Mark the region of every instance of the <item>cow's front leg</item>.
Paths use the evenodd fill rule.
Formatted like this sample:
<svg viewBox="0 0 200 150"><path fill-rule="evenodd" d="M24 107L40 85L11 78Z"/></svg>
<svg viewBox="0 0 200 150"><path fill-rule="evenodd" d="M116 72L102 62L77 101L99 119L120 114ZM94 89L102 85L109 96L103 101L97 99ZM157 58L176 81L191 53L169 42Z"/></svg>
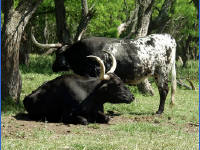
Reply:
<svg viewBox="0 0 200 150"><path fill-rule="evenodd" d="M96 122L99 123L108 123L110 119L105 113L104 115L104 109L103 105L99 105L99 107L97 108L99 108L97 112L97 116L96 114L97 118L96 116Z"/></svg>
<svg viewBox="0 0 200 150"><path fill-rule="evenodd" d="M110 119L109 116L105 115L103 112L99 111L98 110L96 117L97 116L96 118L96 122L99 123L108 123Z"/></svg>
<svg viewBox="0 0 200 150"><path fill-rule="evenodd" d="M163 113L164 109L164 107L166 99L168 92L168 90L166 89L161 89L160 91L159 89L160 97L160 103L158 111L157 110L156 114L160 114Z"/></svg>
<svg viewBox="0 0 200 150"><path fill-rule="evenodd" d="M96 106L94 111L93 109L90 114L90 122L103 123L108 123L110 119L107 115L104 114L104 109L103 104L100 104Z"/></svg>
<svg viewBox="0 0 200 150"><path fill-rule="evenodd" d="M88 120L84 117L79 115L66 115L68 116L64 116L63 119L63 123L68 124L78 124L87 125L88 124Z"/></svg>
<svg viewBox="0 0 200 150"><path fill-rule="evenodd" d="M156 114L162 114L164 110L165 103L167 95L169 90L168 85L168 81L167 77L163 78L165 77L160 78L162 77L158 78L155 79L158 81L156 81L158 88L160 96L160 103L158 111L157 110Z"/></svg>

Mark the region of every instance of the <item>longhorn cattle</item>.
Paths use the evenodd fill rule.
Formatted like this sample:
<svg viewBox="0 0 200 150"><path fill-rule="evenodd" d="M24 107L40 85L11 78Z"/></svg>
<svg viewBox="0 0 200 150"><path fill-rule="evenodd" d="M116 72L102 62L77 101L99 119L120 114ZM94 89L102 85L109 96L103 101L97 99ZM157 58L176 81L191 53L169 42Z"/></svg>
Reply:
<svg viewBox="0 0 200 150"><path fill-rule="evenodd" d="M117 67L114 73L119 76L123 81L129 84L138 84L146 78L153 76L158 87L159 92L160 96L160 103L158 111L155 113L161 114L164 110L165 101L168 93L168 75L171 70L172 72L171 104L174 104L174 99L176 87L176 73L175 66L176 44L175 40L168 34L153 34L148 36L142 37L134 40L128 39L119 39L100 37L93 37L81 40L68 47L65 45L61 47L57 50L56 59L52 67L54 72L61 71L72 69L76 73L80 75L89 76L96 76L99 72L99 65L92 60L88 60L85 56L91 55L95 55L100 57L104 62L106 68L110 68L110 60L107 54L103 53L103 50L107 50L112 53L115 57L117 61Z"/></svg>
<svg viewBox="0 0 200 150"><path fill-rule="evenodd" d="M65 123L82 124L88 124L88 122L108 123L109 117L104 114L103 104L107 102L114 103L128 103L133 102L134 98L132 94L129 90L124 84L119 77L114 74L113 73L116 68L116 61L113 55L110 53L112 60L113 64L110 70L105 74L105 67L102 60L98 57L90 55L88 59L95 58L100 65L101 70L99 77L83 77L76 75L63 75L45 83L29 95L25 97L23 103L31 119L45 119L49 121L61 121Z"/></svg>

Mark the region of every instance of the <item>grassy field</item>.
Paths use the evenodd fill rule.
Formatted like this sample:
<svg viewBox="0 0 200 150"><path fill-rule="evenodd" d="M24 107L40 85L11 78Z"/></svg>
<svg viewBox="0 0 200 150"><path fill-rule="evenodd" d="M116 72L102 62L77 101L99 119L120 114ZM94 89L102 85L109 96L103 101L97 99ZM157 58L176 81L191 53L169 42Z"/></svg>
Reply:
<svg viewBox="0 0 200 150"><path fill-rule="evenodd" d="M25 111L21 103L17 106L8 100L6 103L2 101L1 127L2 131L1 146L3 150L81 150L197 150L199 147L199 99L198 62L190 61L187 68L177 68L178 78L190 78L193 83L194 83L196 90L187 90L183 87L177 87L176 98L175 100L176 104L173 108L169 108L170 95L170 91L166 102L164 115L156 115L154 114L158 108L159 102L159 97L158 90L153 82L153 87L156 95L151 97L141 95L134 86L129 87L134 94L136 99L132 104L106 104L104 105L106 113L113 112L115 114L110 114L111 120L108 124L90 124L86 126L80 125L65 125L61 123L36 122L27 119L23 114ZM21 98L21 100L44 82L53 79L61 74L56 74L51 71L52 57L50 56L43 56L31 55L31 60L28 67L24 66L20 67L23 83ZM188 85L190 84L185 81Z"/></svg>

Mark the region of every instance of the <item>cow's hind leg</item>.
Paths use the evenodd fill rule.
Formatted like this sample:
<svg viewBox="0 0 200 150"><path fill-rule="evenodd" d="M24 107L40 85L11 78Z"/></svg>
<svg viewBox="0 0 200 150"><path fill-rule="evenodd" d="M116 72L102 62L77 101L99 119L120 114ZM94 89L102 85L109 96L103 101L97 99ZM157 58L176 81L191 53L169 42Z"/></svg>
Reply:
<svg viewBox="0 0 200 150"><path fill-rule="evenodd" d="M168 77L166 76L157 76L159 77L155 77L156 83L157 84L160 96L160 103L158 111L157 110L156 114L162 114L164 110L164 107L167 95L169 90L168 85Z"/></svg>

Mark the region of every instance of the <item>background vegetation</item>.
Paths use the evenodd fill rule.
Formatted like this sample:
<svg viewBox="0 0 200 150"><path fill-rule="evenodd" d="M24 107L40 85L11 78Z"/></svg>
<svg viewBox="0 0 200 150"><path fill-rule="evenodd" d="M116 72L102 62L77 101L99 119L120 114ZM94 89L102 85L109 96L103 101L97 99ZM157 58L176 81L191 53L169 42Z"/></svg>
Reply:
<svg viewBox="0 0 200 150"><path fill-rule="evenodd" d="M186 46L184 44L187 40L190 35L197 38L190 41L190 45L188 57L194 59L198 59L198 37L199 33L198 24L198 11L195 7L191 0L175 0L174 4L175 3L168 13L169 19L164 26L165 26L162 31L154 30L150 33L170 33L176 40L178 44L177 56L185 57L185 50ZM91 20L91 21L88 25L86 33L85 32L84 37L95 36L118 37L117 31L117 27L122 23L126 22L129 18L131 13L135 7L135 0L114 0L99 0L98 2L94 0L88 0L88 5L90 6L95 3L95 16ZM54 4L52 1L44 0L42 4L40 5L31 21L35 28L38 40L42 42L44 28L47 23L50 30L50 42L57 42L56 35L56 25L54 11L49 11L54 8ZM65 4L67 23L71 34L75 34L78 26L81 15L81 3L74 0L65 0ZM152 15L152 21L158 16L164 1L165 0L161 0L155 2ZM48 11L52 13L40 13ZM47 22L45 22L45 17L47 17ZM196 53L197 56L194 56L194 53Z"/></svg>

